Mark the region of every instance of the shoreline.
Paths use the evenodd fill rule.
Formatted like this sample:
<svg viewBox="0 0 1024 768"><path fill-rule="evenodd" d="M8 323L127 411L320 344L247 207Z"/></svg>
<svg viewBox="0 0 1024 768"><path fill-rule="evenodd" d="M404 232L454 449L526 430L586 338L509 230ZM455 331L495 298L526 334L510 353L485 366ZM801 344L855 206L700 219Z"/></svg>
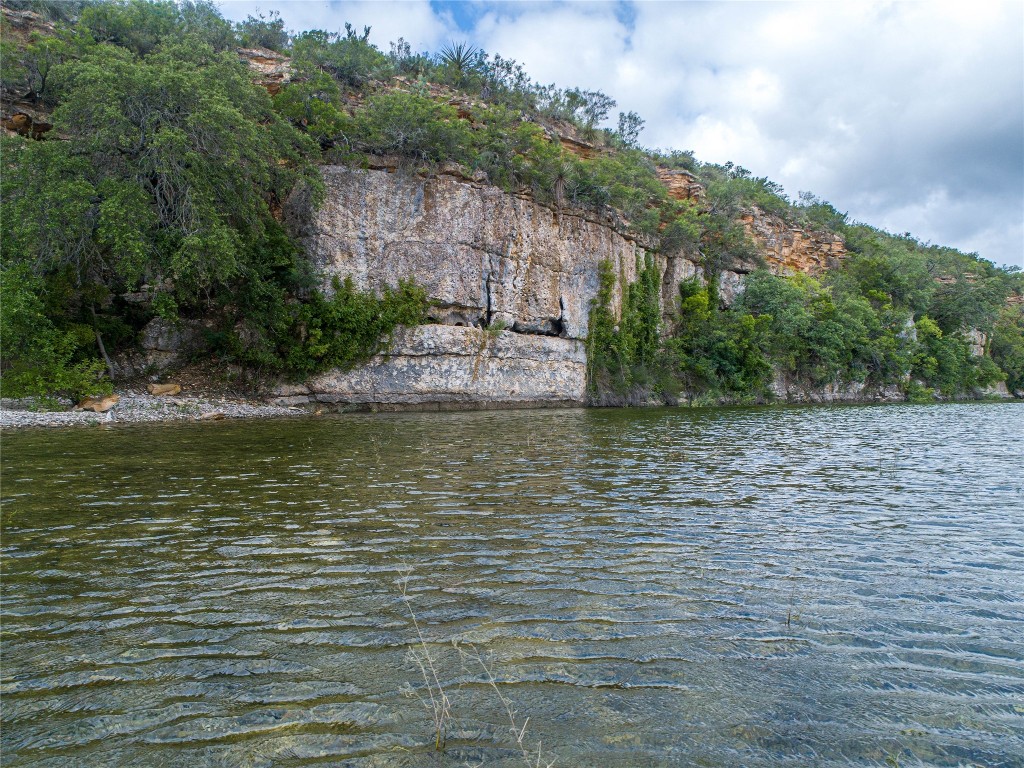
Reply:
<svg viewBox="0 0 1024 768"><path fill-rule="evenodd" d="M292 405L275 405L256 399L194 395L156 396L137 391L124 390L115 392L120 400L104 414L86 410L32 410L34 402L31 398L20 400L0 399L0 430L73 427L117 424L172 423L223 420L284 418L346 412L366 414L408 412L449 412L491 410L574 408L618 409L674 406L650 403L629 406L599 405L561 402L557 405L545 402L508 404L455 402L426 403L415 406L382 403L374 404L350 404L346 407L328 406L322 410ZM909 404L907 400L838 399L815 401L780 401L755 403L688 403L682 401L673 407L692 409L727 407L805 407ZM1018 398L965 397L936 400L931 403L911 403L920 405L997 402L1019 402Z"/></svg>
<svg viewBox="0 0 1024 768"><path fill-rule="evenodd" d="M0 430L38 428L143 423L169 423L189 421L207 421L227 419L259 419L309 415L309 411L301 408L275 405L246 399L222 397L208 397L188 395L156 396L139 391L114 391L119 397L118 402L104 414L86 410L31 410L32 401L28 399L19 401L4 399L0 404Z"/></svg>

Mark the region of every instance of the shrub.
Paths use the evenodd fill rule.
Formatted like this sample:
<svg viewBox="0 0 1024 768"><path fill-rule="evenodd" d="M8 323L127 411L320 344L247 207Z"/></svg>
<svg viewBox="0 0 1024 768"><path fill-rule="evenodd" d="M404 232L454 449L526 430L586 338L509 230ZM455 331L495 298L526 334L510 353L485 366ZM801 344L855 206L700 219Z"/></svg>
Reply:
<svg viewBox="0 0 1024 768"><path fill-rule="evenodd" d="M271 11L266 14L257 11L257 16L248 15L246 19L235 26L240 44L245 47L260 47L280 52L287 49L289 42L289 36L278 11Z"/></svg>
<svg viewBox="0 0 1024 768"><path fill-rule="evenodd" d="M1014 306L1004 306L1000 311L995 322L991 339L991 351L992 359L1006 375L1006 383L1011 392L1024 390L1024 307L1018 305Z"/></svg>
<svg viewBox="0 0 1024 768"><path fill-rule="evenodd" d="M418 161L435 163L449 160L469 162L472 136L466 123L459 119L455 109L426 97L398 91L376 94L369 98L364 108L355 115L353 127L353 142L361 150L375 154L393 154L411 158Z"/></svg>
<svg viewBox="0 0 1024 768"><path fill-rule="evenodd" d="M59 330L47 316L41 297L43 290L42 282L23 265L0 266L0 337L2 357L0 364L0 388L4 397L19 397L32 396L50 398L61 395L77 400L87 395L106 394L111 391L110 381L104 377L104 364L83 354L82 347L94 343L91 329L80 326Z"/></svg>
<svg viewBox="0 0 1024 768"><path fill-rule="evenodd" d="M364 27L363 32L358 34L351 24L346 23L344 35L319 30L305 31L292 40L292 55L293 65L300 74L306 76L322 73L327 73L345 87L357 90L365 89L371 81L391 74L390 60L369 42L370 27Z"/></svg>
<svg viewBox="0 0 1024 768"><path fill-rule="evenodd" d="M300 377L330 368L348 369L367 360L385 345L396 327L417 325L425 322L428 303L425 293L411 282L401 282L396 289L385 288L380 297L356 290L350 277L343 282L334 281L334 295L327 297L318 292L298 308L296 315L298 343L294 343L295 333L287 337L288 351L285 361L287 372Z"/></svg>
<svg viewBox="0 0 1024 768"><path fill-rule="evenodd" d="M680 284L678 305L675 316L673 333L666 343L671 356L675 373L684 388L692 395L706 393L735 395L750 394L755 396L762 394L770 378L771 368L764 353L766 331L770 318L753 316L741 311L720 312L712 301L708 288L694 278Z"/></svg>

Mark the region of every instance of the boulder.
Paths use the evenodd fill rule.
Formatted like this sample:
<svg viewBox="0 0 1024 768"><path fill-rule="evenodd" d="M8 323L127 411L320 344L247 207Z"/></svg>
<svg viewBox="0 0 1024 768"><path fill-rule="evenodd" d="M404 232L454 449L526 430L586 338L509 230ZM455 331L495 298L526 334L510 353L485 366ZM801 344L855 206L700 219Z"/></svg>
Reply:
<svg viewBox="0 0 1024 768"><path fill-rule="evenodd" d="M170 383L164 384L150 383L147 388L150 394L156 396L171 396L179 394L182 390L182 387L176 383Z"/></svg>
<svg viewBox="0 0 1024 768"><path fill-rule="evenodd" d="M82 400L75 406L74 410L90 410L99 413L105 413L115 406L120 399L118 395L114 394L102 398L92 397L87 397Z"/></svg>

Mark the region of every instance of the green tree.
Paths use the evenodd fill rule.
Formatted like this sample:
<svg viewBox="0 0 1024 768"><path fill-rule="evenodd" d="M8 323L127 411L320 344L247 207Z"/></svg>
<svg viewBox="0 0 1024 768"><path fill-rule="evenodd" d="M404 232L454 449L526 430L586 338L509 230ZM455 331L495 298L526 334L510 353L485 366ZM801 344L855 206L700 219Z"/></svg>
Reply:
<svg viewBox="0 0 1024 768"><path fill-rule="evenodd" d="M695 278L680 284L673 333L666 343L676 374L685 390L693 394L725 394L735 396L762 396L771 375L771 368L764 351L770 317L755 317L743 311L721 311L713 304L708 289Z"/></svg>
<svg viewBox="0 0 1024 768"><path fill-rule="evenodd" d="M288 84L274 99L274 107L276 111L315 140L323 150L339 147L351 151L351 137L355 123L342 107L340 90L336 82L327 73L315 73L306 79Z"/></svg>
<svg viewBox="0 0 1024 768"><path fill-rule="evenodd" d="M391 91L369 97L364 108L356 114L353 129L353 143L358 149L375 154L393 154L408 157L423 162L441 162L447 160L467 163L471 158L472 135L465 121L460 120L454 108L423 96L399 91Z"/></svg>
<svg viewBox="0 0 1024 768"><path fill-rule="evenodd" d="M236 25L236 29L239 41L244 47L259 47L280 52L287 50L289 38L279 11L273 10L265 14L258 12L256 16L248 15L246 19Z"/></svg>
<svg viewBox="0 0 1024 768"><path fill-rule="evenodd" d="M639 136L646 122L635 112L631 111L626 113L619 113L618 121L618 125L615 135L624 146L632 148L637 148Z"/></svg>
<svg viewBox="0 0 1024 768"><path fill-rule="evenodd" d="M292 63L300 75L307 76L320 72L330 74L342 87L358 90L365 89L373 79L390 74L390 63L387 57L369 42L371 27L364 27L363 32L359 34L350 23L346 23L344 35L317 30L303 32L292 40Z"/></svg>
<svg viewBox="0 0 1024 768"><path fill-rule="evenodd" d="M178 300L193 300L236 275L247 244L261 240L272 200L282 200L302 171L303 138L274 116L267 94L252 84L243 66L230 54L215 54L208 46L175 44L140 60L122 48L99 45L81 59L62 65L59 75L64 96L53 118L65 142L26 143L17 151L5 180L4 233L12 249L44 272L71 266L82 284L99 283L119 291L145 279L156 285L171 280Z"/></svg>
<svg viewBox="0 0 1024 768"><path fill-rule="evenodd" d="M1000 310L995 321L991 338L991 354L993 360L1005 374L1007 386L1011 392L1024 390L1024 306L1018 304L1004 306Z"/></svg>
<svg viewBox="0 0 1024 768"><path fill-rule="evenodd" d="M0 391L4 397L42 396L47 398L62 395L77 399L87 395L104 394L110 392L110 381L104 377L104 363L89 357L82 347L91 347L93 340L91 330L83 325L59 330L49 318L42 298L45 292L44 282L24 264L0 265Z"/></svg>

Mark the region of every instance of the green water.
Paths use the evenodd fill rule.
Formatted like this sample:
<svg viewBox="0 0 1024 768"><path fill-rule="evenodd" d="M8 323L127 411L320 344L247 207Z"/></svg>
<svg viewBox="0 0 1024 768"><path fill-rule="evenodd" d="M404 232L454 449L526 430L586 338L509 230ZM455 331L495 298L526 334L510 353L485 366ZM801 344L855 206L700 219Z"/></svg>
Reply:
<svg viewBox="0 0 1024 768"><path fill-rule="evenodd" d="M555 411L388 415L7 432L2 443L2 759L9 766L524 766L502 699L527 728L522 742L557 766L1024 765L1024 406L1016 404L790 409ZM419 647L411 606L452 709L440 753L415 652ZM400 569L410 569L406 606L398 582Z"/></svg>

